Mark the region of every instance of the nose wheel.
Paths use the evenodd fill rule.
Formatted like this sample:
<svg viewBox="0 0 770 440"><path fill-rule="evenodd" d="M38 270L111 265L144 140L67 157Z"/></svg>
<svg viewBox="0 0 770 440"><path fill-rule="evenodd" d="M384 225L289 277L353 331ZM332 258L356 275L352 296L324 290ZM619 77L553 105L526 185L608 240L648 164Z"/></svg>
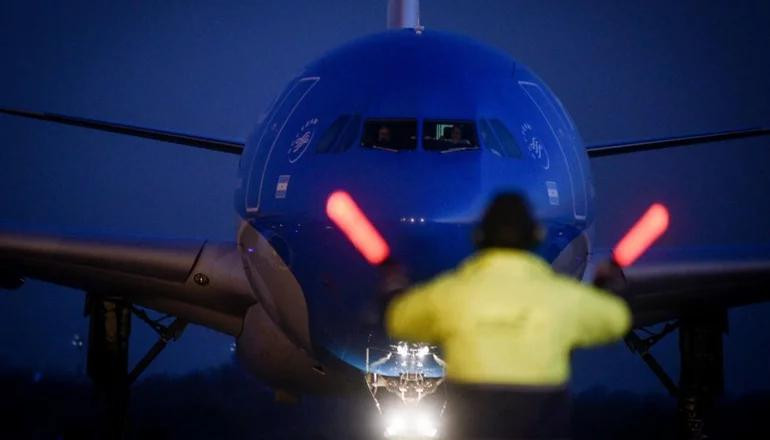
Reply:
<svg viewBox="0 0 770 440"><path fill-rule="evenodd" d="M385 349L367 348L366 373L366 384L383 421L384 437L396 439L414 439L435 438L439 436L440 422L446 407L446 392L442 396L438 392L445 380L445 363L435 352L435 348L422 344L412 344L402 342Z"/></svg>

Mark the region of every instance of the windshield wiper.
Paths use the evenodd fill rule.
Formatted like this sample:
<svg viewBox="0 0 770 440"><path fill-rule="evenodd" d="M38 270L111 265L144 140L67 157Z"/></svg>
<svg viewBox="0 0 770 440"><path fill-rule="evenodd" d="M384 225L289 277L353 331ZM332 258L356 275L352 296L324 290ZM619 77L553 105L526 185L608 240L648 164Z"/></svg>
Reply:
<svg viewBox="0 0 770 440"><path fill-rule="evenodd" d="M374 145L369 146L374 149L377 149L392 152L399 152L399 150L391 148Z"/></svg>
<svg viewBox="0 0 770 440"><path fill-rule="evenodd" d="M458 151L473 150L478 149L478 147L476 146L467 146L465 147L457 147L444 150L441 151L442 154L454 152Z"/></svg>

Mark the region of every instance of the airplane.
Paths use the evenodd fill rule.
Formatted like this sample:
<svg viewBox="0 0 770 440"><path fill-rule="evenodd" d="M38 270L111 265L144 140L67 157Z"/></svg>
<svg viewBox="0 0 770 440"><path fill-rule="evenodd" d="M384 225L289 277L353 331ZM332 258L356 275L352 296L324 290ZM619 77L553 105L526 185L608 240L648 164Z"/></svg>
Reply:
<svg viewBox="0 0 770 440"><path fill-rule="evenodd" d="M353 41L309 64L283 91L246 141L231 141L55 114L3 108L1 113L173 143L240 156L235 206L241 222L233 242L143 240L65 236L6 230L0 232L0 286L17 289L28 277L84 290L90 322L88 371L116 420L125 410L127 388L170 341L179 337L188 323L202 325L235 337L240 364L285 394L317 393L388 387L388 378L404 375L397 364L381 375L372 371L401 356L412 361L435 354L430 347L390 343L366 318L378 289L379 271L367 263L326 216L325 203L338 188L348 190L386 238L394 255L420 281L451 267L473 252L470 236L485 204L499 191L525 193L548 234L538 253L560 272L583 279L591 255L596 196L588 162L602 157L768 135L770 129L755 128L604 145L584 145L571 118L553 93L533 72L506 54L464 37L421 27L418 1L389 1L389 30ZM668 321L662 332L648 337L633 331L626 340L681 403L684 425L701 432L704 411L721 388L722 339L727 308L767 300L770 261L737 264L703 263L626 270L635 328ZM649 348L672 330L679 329L682 370L677 385L650 355ZM144 321L159 333L159 341L130 372L126 350L132 315ZM440 382L442 366L439 358L422 377ZM169 326L148 316L144 308L176 317ZM372 361L367 355L379 350L382 356ZM456 128L460 139L451 139Z"/></svg>

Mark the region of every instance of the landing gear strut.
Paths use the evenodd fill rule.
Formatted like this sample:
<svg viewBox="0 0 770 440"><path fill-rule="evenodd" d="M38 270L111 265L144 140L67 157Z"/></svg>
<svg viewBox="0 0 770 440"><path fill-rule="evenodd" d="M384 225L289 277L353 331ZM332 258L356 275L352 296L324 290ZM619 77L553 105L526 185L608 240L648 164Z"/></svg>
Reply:
<svg viewBox="0 0 770 440"><path fill-rule="evenodd" d="M86 302L87 312L90 317L90 323L88 343L87 372L94 385L94 395L97 405L97 415L99 419L99 438L112 439L124 439L129 395L129 387L127 374L129 337L131 329L131 313L129 305L118 299L88 295Z"/></svg>
<svg viewBox="0 0 770 440"><path fill-rule="evenodd" d="M662 331L656 334L649 333L643 337L633 330L626 338L626 343L632 351L640 355L671 395L677 398L677 419L679 438L687 440L700 440L708 438L708 420L716 400L723 392L724 375L723 364L723 335L727 330L727 316L725 310L702 310L685 314L678 322L666 324ZM678 387L648 350L664 336L677 329L679 330L680 374Z"/></svg>
<svg viewBox="0 0 770 440"><path fill-rule="evenodd" d="M725 311L689 315L682 318L679 336L680 354L680 390L678 398L678 406L681 438L691 440L706 439L705 421L709 418L716 400L722 393L724 388L723 349L722 335L727 331L727 319Z"/></svg>
<svg viewBox="0 0 770 440"><path fill-rule="evenodd" d="M97 406L97 415L99 419L99 438L117 440L125 438L127 423L127 414L131 385L151 362L165 347L169 341L178 339L186 326L186 321L177 319L167 327L160 322L169 316L153 320L145 312L120 298L89 294L86 299L86 313L90 318L88 345L87 372L94 385L94 396ZM128 371L128 348L131 329L132 313L144 321L159 334L160 338L132 370Z"/></svg>

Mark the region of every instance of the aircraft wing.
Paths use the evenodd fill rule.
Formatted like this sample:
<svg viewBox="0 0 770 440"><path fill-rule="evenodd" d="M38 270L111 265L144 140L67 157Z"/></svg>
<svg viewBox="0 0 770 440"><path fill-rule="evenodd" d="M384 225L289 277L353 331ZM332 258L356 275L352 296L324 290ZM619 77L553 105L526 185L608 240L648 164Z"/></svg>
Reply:
<svg viewBox="0 0 770 440"><path fill-rule="evenodd" d="M644 326L677 318L689 310L705 308L721 309L770 300L770 260L746 262L713 262L681 263L632 267L625 270L627 286L626 292L630 300L634 318L634 326Z"/></svg>
<svg viewBox="0 0 770 440"><path fill-rule="evenodd" d="M682 147L712 142L743 139L770 135L770 129L761 127L744 129L692 134L674 137L660 138L656 138L621 142L587 145L586 150L589 157L593 159L609 156L619 155L638 152L662 149Z"/></svg>
<svg viewBox="0 0 770 440"><path fill-rule="evenodd" d="M643 326L679 317L689 309L705 307L726 308L770 300L770 260L765 261L739 262L712 261L708 262L661 264L628 268L625 273L627 278L627 292L631 300L635 326ZM680 136L591 145L586 146L587 155L593 160L608 156L624 155L644 151L682 147L714 142L770 136L770 129L762 127L684 135Z"/></svg>
<svg viewBox="0 0 770 440"><path fill-rule="evenodd" d="M74 126L107 132L154 140L197 148L220 152L238 155L242 153L245 146L244 142L240 141L218 139L189 134L111 122L53 113L32 111L0 107L0 114L22 117L66 125Z"/></svg>
<svg viewBox="0 0 770 440"><path fill-rule="evenodd" d="M203 241L177 241L60 236L0 230L0 287L11 288L19 287L27 277L80 289L92 294L123 298L131 302L233 335L240 334L244 315L248 307L256 302L245 273L236 243L218 243Z"/></svg>

